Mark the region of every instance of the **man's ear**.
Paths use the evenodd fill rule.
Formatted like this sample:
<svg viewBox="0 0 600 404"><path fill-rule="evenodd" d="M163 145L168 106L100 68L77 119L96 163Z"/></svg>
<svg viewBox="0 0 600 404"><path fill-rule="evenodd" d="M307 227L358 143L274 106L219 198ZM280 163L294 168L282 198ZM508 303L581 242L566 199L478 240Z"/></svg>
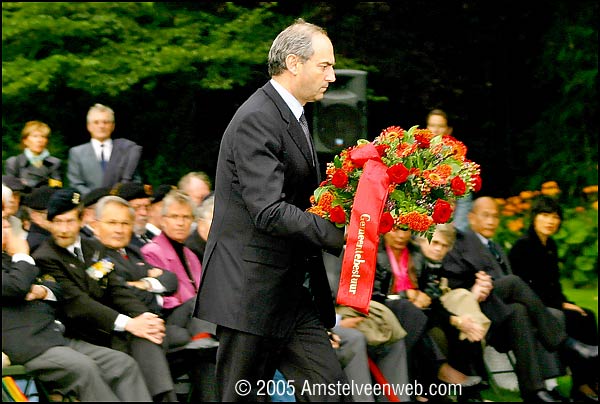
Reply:
<svg viewBox="0 0 600 404"><path fill-rule="evenodd" d="M297 75L299 66L298 65L300 60L298 56L294 54L289 54L286 58L286 67L293 75Z"/></svg>

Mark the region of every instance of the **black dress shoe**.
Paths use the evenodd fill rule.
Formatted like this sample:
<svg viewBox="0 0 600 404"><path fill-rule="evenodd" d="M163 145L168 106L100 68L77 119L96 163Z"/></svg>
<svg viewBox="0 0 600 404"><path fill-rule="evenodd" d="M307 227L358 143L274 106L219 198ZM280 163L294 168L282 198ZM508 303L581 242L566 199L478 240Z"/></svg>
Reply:
<svg viewBox="0 0 600 404"><path fill-rule="evenodd" d="M564 345L569 349L574 352L582 358L587 359L592 359L598 357L598 346L596 345L594 346L585 344L575 339L568 337Z"/></svg>

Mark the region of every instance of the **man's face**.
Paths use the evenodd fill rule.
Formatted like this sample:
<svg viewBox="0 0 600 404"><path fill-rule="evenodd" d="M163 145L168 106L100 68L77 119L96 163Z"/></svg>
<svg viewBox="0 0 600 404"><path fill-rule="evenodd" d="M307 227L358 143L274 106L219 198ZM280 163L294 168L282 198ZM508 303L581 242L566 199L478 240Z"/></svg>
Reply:
<svg viewBox="0 0 600 404"><path fill-rule="evenodd" d="M419 244L422 252L425 257L432 261L437 262L442 261L445 256L450 249L450 245L446 237L442 232L436 231L433 236L430 243L426 238L419 238Z"/></svg>
<svg viewBox="0 0 600 404"><path fill-rule="evenodd" d="M483 198L476 201L476 203L472 210L468 215L469 224L472 230L486 238L493 238L500 221L499 211L496 203L490 198Z"/></svg>
<svg viewBox="0 0 600 404"><path fill-rule="evenodd" d="M129 202L131 206L135 211L134 231L139 234L143 233L145 231L145 227L148 221L148 218L150 206L150 198L138 198L132 200Z"/></svg>
<svg viewBox="0 0 600 404"><path fill-rule="evenodd" d="M203 181L197 178L191 178L190 182L184 191L194 202L196 206L200 205L205 198L210 194L210 190L208 185Z"/></svg>
<svg viewBox="0 0 600 404"><path fill-rule="evenodd" d="M59 215L56 215L51 222L50 231L55 242L59 246L65 248L75 243L79 235L81 224L78 209L74 209Z"/></svg>
<svg viewBox="0 0 600 404"><path fill-rule="evenodd" d="M436 135L447 135L451 134L451 128L449 128L447 120L443 116L439 115L431 115L428 119L427 124L427 128Z"/></svg>
<svg viewBox="0 0 600 404"><path fill-rule="evenodd" d="M314 53L309 59L303 62L299 61L296 66L296 72L298 76L298 82L294 94L303 106L308 102L314 102L322 99L329 84L335 81L335 73L333 67L335 60L333 47L331 42L327 36L320 34L313 35L313 47Z"/></svg>
<svg viewBox="0 0 600 404"><path fill-rule="evenodd" d="M162 229L169 238L181 243L185 242L190 233L193 216L192 207L187 204L175 202L170 204L165 215L163 215L162 222Z"/></svg>
<svg viewBox="0 0 600 404"><path fill-rule="evenodd" d="M129 207L115 203L108 203L101 214L97 219L95 229L96 237L106 246L113 249L123 248L127 246L131 239L133 231L133 219Z"/></svg>
<svg viewBox="0 0 600 404"><path fill-rule="evenodd" d="M213 213L212 212L206 215L208 216L204 218L199 218L197 222L197 229L198 233L202 239L206 241L211 227L213 217Z"/></svg>
<svg viewBox="0 0 600 404"><path fill-rule="evenodd" d="M8 218L10 216L3 208L2 213L2 248L3 252L5 250L10 236L11 236L12 228Z"/></svg>
<svg viewBox="0 0 600 404"><path fill-rule="evenodd" d="M92 138L102 142L108 139L111 135L115 128L115 124L113 119L110 113L106 112L97 111L93 111L88 118L87 124L87 128Z"/></svg>

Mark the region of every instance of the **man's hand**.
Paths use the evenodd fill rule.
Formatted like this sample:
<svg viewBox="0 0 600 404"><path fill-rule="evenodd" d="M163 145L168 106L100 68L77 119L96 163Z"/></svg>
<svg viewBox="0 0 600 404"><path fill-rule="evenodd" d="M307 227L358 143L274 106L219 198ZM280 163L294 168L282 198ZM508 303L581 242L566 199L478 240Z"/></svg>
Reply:
<svg viewBox="0 0 600 404"><path fill-rule="evenodd" d="M30 289L30 290L25 297L25 301L30 301L38 299L42 300L46 298L47 294L47 289L40 285L34 284L33 284Z"/></svg>
<svg viewBox="0 0 600 404"><path fill-rule="evenodd" d="M460 331L464 333L469 341L473 342L480 341L484 338L485 334L484 327L477 323L468 315L463 315L461 316L453 316L457 318L454 322L454 326Z"/></svg>
<svg viewBox="0 0 600 404"><path fill-rule="evenodd" d="M18 253L23 253L29 255L30 249L28 242L24 239L15 235L11 228L10 230L4 233L6 236L7 240L3 240L7 243L5 248L7 253L11 256Z"/></svg>
<svg viewBox="0 0 600 404"><path fill-rule="evenodd" d="M147 271L147 276L149 277L156 278L162 275L163 273L163 271L161 269L157 268L152 268Z"/></svg>
<svg viewBox="0 0 600 404"><path fill-rule="evenodd" d="M127 285L143 290L149 290L150 288L150 284L147 282L143 280L139 280L137 281L127 281Z"/></svg>
<svg viewBox="0 0 600 404"><path fill-rule="evenodd" d="M475 296L478 302L485 301L490 294L493 288L493 284L492 277L484 271L478 271L476 275L475 283L471 289L471 291Z"/></svg>
<svg viewBox="0 0 600 404"><path fill-rule="evenodd" d="M413 298L412 303L417 307L422 309L427 308L430 306L431 302L431 298L425 293L421 291L417 291L417 295Z"/></svg>
<svg viewBox="0 0 600 404"><path fill-rule="evenodd" d="M341 338L336 334L331 331L327 331L329 337L330 343L331 341L332 348L337 349L340 347Z"/></svg>
<svg viewBox="0 0 600 404"><path fill-rule="evenodd" d="M138 316L129 320L125 326L125 330L138 337L147 339L152 342L157 344L161 344L165 336L165 329L164 320L158 317L156 314L145 312Z"/></svg>

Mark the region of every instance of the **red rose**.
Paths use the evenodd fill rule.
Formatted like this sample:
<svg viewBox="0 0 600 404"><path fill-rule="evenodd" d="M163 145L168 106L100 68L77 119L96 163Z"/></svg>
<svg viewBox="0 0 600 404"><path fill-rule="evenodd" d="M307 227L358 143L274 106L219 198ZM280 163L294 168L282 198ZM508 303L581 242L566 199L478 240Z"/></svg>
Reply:
<svg viewBox="0 0 600 404"><path fill-rule="evenodd" d="M415 135L415 139L417 143L420 148L429 148L430 146L430 139L423 133L416 133Z"/></svg>
<svg viewBox="0 0 600 404"><path fill-rule="evenodd" d="M342 170L341 169L337 169L334 173L332 177L331 182L335 187L340 188L344 188L348 183L348 177L346 173Z"/></svg>
<svg viewBox="0 0 600 404"><path fill-rule="evenodd" d="M459 196L463 195L466 191L466 184L458 175L451 180L451 188L454 194L454 195Z"/></svg>
<svg viewBox="0 0 600 404"><path fill-rule="evenodd" d="M390 146L386 144L380 144L375 146L377 151L378 152L380 156L384 156L389 148L390 148Z"/></svg>
<svg viewBox="0 0 600 404"><path fill-rule="evenodd" d="M409 170L401 163L399 163L392 166L387 169L387 173L389 177L391 182L398 184L404 183L406 181L409 174Z"/></svg>
<svg viewBox="0 0 600 404"><path fill-rule="evenodd" d="M329 213L330 220L335 223L341 224L345 224L346 222L346 217L344 209L340 206L339 205L332 208Z"/></svg>
<svg viewBox="0 0 600 404"><path fill-rule="evenodd" d="M447 223L451 216L453 211L452 206L447 202L441 199L438 199L434 207L434 212L433 210L432 218L435 223L440 224Z"/></svg>
<svg viewBox="0 0 600 404"><path fill-rule="evenodd" d="M480 176L478 175L476 175L470 178L472 179L474 186L474 192L478 192L481 188L482 184L482 180Z"/></svg>
<svg viewBox="0 0 600 404"><path fill-rule="evenodd" d="M392 230L392 229L394 225L394 219L390 213L388 212L384 212L381 217L380 219L379 228L379 232L380 234L384 234Z"/></svg>

